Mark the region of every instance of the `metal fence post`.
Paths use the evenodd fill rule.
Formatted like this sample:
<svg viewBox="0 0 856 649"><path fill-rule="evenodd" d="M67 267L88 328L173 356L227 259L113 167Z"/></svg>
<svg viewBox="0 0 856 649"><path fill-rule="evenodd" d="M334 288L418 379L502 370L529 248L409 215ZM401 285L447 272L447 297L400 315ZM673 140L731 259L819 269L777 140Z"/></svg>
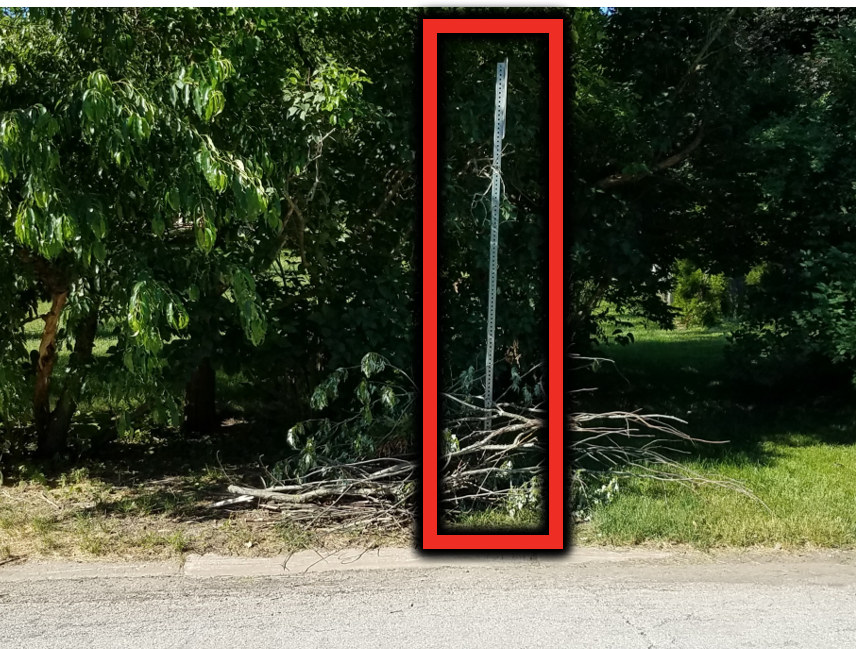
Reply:
<svg viewBox="0 0 856 649"><path fill-rule="evenodd" d="M489 262L488 310L487 325L486 374L485 381L485 408L489 411L493 405L493 375L495 336L497 270L498 260L498 236L501 194L501 169L502 141L505 135L508 64L508 58L497 64L495 111L495 122L493 144L493 158L491 180L491 199L492 205ZM486 411L485 430L491 427L491 413Z"/></svg>

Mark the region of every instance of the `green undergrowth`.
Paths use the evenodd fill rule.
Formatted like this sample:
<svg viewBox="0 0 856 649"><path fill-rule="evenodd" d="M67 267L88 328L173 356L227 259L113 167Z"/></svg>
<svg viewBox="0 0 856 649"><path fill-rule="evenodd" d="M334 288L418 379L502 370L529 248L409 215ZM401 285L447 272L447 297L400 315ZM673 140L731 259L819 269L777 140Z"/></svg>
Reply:
<svg viewBox="0 0 856 649"><path fill-rule="evenodd" d="M801 385L797 376L789 387L761 388L741 381L739 364L729 364L725 330L688 329L668 331L638 325L632 329L637 342L627 346L605 345L598 353L616 363L603 363L593 377L595 392L584 396L577 408L589 412L619 409L676 416L687 422L676 426L693 437L718 443L684 444L685 455L675 455L688 469L712 480L730 479L740 482L751 495L712 484L689 486L630 477L620 478L614 497L591 508L590 520L578 527L576 538L583 543L626 545L653 543L687 544L701 548L767 546L794 548L813 546L835 548L856 547L856 412L850 404L854 395L838 386Z"/></svg>

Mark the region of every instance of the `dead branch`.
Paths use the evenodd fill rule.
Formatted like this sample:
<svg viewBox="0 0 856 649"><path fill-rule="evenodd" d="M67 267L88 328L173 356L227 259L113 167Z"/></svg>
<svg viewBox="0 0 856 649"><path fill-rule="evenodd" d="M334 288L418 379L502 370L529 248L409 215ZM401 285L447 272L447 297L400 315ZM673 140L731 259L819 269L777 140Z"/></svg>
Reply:
<svg viewBox="0 0 856 649"><path fill-rule="evenodd" d="M477 398L460 391L442 395L445 413L440 442L444 457L440 476L446 512L460 511L462 506L502 505L519 486L542 474L546 458L542 432L546 424L541 404L518 405L503 403L486 410ZM228 491L240 497L215 503L214 507L260 499L266 509L278 509L292 521L319 527L402 527L413 518L415 483L419 459L411 455L363 459L348 463L325 463L297 478L284 479L277 485L263 490L230 485ZM585 494L584 474L611 477L629 477L676 483L691 488L705 485L734 490L759 500L738 481L700 474L679 463L678 457L689 452L686 446L701 443L720 443L694 438L674 426L687 423L671 415L617 412L579 413L569 416L566 446L575 462L570 473L573 493ZM577 364L593 360L573 356ZM490 427L485 431L485 418L490 418Z"/></svg>
<svg viewBox="0 0 856 649"><path fill-rule="evenodd" d="M595 183L595 186L600 189L611 189L638 181L655 173L674 166L686 159L701 143L704 135L703 122L699 122L694 138L683 148L674 154L663 160L653 165L649 170L633 174L625 174L621 173L612 175L602 179Z"/></svg>
<svg viewBox="0 0 856 649"><path fill-rule="evenodd" d="M301 504L335 496L349 495L360 496L384 496L389 495L387 490L379 487L367 487L352 489L348 486L340 488L330 487L322 487L301 493L293 494L286 494L279 491L274 491L266 489L252 489L229 485L228 492L235 493L257 498L289 503Z"/></svg>
<svg viewBox="0 0 856 649"><path fill-rule="evenodd" d="M242 495L237 497L219 501L209 505L209 508L220 508L225 507L236 504L240 504L244 503L253 502L257 499L255 496L247 495Z"/></svg>

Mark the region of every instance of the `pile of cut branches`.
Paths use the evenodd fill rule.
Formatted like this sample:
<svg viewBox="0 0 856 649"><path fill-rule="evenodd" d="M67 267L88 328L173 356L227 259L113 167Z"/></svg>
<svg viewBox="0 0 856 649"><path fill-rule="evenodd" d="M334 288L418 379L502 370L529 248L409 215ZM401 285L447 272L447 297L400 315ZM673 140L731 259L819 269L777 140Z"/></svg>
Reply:
<svg viewBox="0 0 856 649"><path fill-rule="evenodd" d="M443 458L440 469L446 515L453 515L465 509L499 507L522 489L538 498L546 457L546 413L543 402L533 403L532 396L545 394L540 387L522 391L517 383L518 402L500 401L485 409L483 398L471 395L472 390L441 394L444 410L442 431L438 431ZM228 490L239 497L213 504L217 507L260 500L263 507L281 510L291 521L322 528L410 526L416 507L416 480L421 470L420 458L412 454L393 457L360 458L354 461L320 466L304 474L260 489L231 485ZM675 423L687 423L671 416L633 412L611 412L598 414L576 413L568 416L569 423L565 446L572 463L569 472L571 500L568 505L571 509L586 496L586 474L602 477L629 476L676 482L691 487L705 484L733 489L752 496L738 481L708 477L689 470L675 458L688 451L687 445L712 442L693 438L674 427ZM595 359L571 358L582 366Z"/></svg>
<svg viewBox="0 0 856 649"><path fill-rule="evenodd" d="M264 508L280 510L293 522L321 529L370 528L404 527L413 521L412 497L417 466L415 457L388 457L320 467L292 480L276 480L276 484L259 489L230 485L228 491L239 496L216 503L211 507L221 507L246 502L262 501Z"/></svg>

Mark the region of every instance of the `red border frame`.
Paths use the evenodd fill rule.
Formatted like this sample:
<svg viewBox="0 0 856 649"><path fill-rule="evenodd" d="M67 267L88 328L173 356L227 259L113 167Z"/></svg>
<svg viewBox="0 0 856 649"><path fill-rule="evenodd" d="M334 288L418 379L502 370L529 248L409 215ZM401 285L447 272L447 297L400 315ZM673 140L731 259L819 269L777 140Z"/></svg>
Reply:
<svg viewBox="0 0 856 649"><path fill-rule="evenodd" d="M423 465L422 548L428 550L457 549L484 550L563 550L564 537L564 454L563 369L564 365L563 318L564 277L563 266L563 42L564 23L562 19L423 19L423 286L423 386ZM437 86L437 36L442 33L545 33L549 35L549 71L548 75L549 111L549 206L548 353L551 361L548 365L548 475L549 505L547 534L438 534L438 313L438 236L437 199L438 195Z"/></svg>

